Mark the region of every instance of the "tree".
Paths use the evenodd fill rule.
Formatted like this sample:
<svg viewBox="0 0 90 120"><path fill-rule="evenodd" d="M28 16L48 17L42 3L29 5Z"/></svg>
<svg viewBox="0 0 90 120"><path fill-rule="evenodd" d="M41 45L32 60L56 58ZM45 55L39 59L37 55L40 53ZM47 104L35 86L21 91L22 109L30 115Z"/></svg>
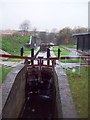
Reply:
<svg viewBox="0 0 90 120"><path fill-rule="evenodd" d="M76 33L74 34L79 33L87 32L88 29L84 27L78 27L80 26L76 27L73 29L73 33Z"/></svg>
<svg viewBox="0 0 90 120"><path fill-rule="evenodd" d="M56 43L59 44L66 44L64 45L69 44L75 44L76 42L76 40L71 36L74 34L80 33L87 32L87 29L89 33L89 30L87 28L83 27L75 27L74 29L68 28L70 27L66 27L62 29L61 29L57 35L56 39Z"/></svg>
<svg viewBox="0 0 90 120"><path fill-rule="evenodd" d="M58 44L69 44L71 42L72 30L71 28L67 27L63 28L63 29L59 31L58 39L57 43L58 41Z"/></svg>
<svg viewBox="0 0 90 120"><path fill-rule="evenodd" d="M49 32L47 36L47 40L50 44L50 42L54 42L55 38L55 36L56 34L52 32L50 34Z"/></svg>
<svg viewBox="0 0 90 120"><path fill-rule="evenodd" d="M26 31L27 33L30 27L30 21L29 20L25 20L25 21L21 23L20 28L25 34Z"/></svg>

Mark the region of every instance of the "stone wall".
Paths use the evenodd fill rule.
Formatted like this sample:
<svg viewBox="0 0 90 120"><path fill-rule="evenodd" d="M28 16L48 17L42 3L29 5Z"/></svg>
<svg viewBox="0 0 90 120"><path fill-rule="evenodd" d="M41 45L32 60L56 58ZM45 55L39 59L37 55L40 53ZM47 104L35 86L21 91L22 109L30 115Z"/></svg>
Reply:
<svg viewBox="0 0 90 120"><path fill-rule="evenodd" d="M23 65L25 64L21 64L19 65L15 68L8 74L7 78L2 85L2 117L5 118L18 118L18 117L20 113L22 108L25 101L25 90L26 74L26 66Z"/></svg>

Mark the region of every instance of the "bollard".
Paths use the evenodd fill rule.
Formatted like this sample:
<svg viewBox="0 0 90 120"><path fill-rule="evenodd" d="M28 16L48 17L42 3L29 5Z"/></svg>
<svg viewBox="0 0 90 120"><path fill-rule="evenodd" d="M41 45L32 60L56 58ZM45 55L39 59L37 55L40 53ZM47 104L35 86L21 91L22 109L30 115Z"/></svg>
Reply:
<svg viewBox="0 0 90 120"><path fill-rule="evenodd" d="M60 53L61 51L58 47L58 59L60 57Z"/></svg>
<svg viewBox="0 0 90 120"><path fill-rule="evenodd" d="M21 56L23 56L24 50L23 46L22 48L21 46L20 52Z"/></svg>
<svg viewBox="0 0 90 120"><path fill-rule="evenodd" d="M65 73L67 68L66 61L66 56L65 58Z"/></svg>
<svg viewBox="0 0 90 120"><path fill-rule="evenodd" d="M32 48L31 51L31 56L33 59L34 55L34 48ZM35 64L34 63L34 60L31 60L31 65Z"/></svg>
<svg viewBox="0 0 90 120"><path fill-rule="evenodd" d="M51 57L50 56L50 50L51 49L47 48L47 58ZM50 60L47 60L47 65L50 65Z"/></svg>

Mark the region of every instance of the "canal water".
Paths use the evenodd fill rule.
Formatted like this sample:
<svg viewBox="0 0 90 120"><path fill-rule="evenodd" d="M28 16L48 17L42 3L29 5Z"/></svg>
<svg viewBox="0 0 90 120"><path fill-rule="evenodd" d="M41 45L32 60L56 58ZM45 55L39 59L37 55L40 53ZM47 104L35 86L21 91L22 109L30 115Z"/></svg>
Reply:
<svg viewBox="0 0 90 120"><path fill-rule="evenodd" d="M33 75L30 74L32 73L31 71L27 79L26 88L26 98L24 106L21 114L21 118L31 118L29 119L38 118L44 118L51 119L53 118L55 113L54 114L55 110L55 104L54 106L55 102L54 97L55 97L54 92L55 94L53 80L52 74L51 76L49 71L49 73L47 72L45 71L47 70L43 70L41 74L42 76L40 80L38 78L38 71L33 73Z"/></svg>

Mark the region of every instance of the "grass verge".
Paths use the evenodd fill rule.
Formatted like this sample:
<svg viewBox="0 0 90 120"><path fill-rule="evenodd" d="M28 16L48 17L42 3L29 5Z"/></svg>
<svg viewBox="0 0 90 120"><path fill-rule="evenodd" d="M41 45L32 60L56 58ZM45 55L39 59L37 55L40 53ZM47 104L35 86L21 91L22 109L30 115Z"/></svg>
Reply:
<svg viewBox="0 0 90 120"><path fill-rule="evenodd" d="M80 73L82 74L78 75L78 69L76 69L76 70L73 74L71 70L68 70L66 71L68 78L69 83L73 98L76 108L78 115L80 118L87 118L88 116L88 68L82 67Z"/></svg>
<svg viewBox="0 0 90 120"><path fill-rule="evenodd" d="M0 86L6 78L7 74L11 71L11 68L3 67L4 66L1 67L0 65Z"/></svg>
<svg viewBox="0 0 90 120"><path fill-rule="evenodd" d="M76 45L66 45L66 47L71 48L76 48Z"/></svg>
<svg viewBox="0 0 90 120"><path fill-rule="evenodd" d="M19 59L15 58L17 59L13 58L15 59L11 58L9 58L5 61L17 62L23 61L21 60L23 59ZM23 56L27 56L31 54L30 53L31 50L27 48L28 49L25 49ZM20 57L20 53L19 52L15 55L19 55Z"/></svg>
<svg viewBox="0 0 90 120"><path fill-rule="evenodd" d="M53 46L53 50L56 56L58 56L58 51L57 53L58 49L59 47L61 51L60 57L61 55L61 57L65 56L69 56L71 53L71 52L66 50L63 48L59 46L55 46L54 48ZM77 63L81 61L79 60L81 59L73 59L71 60L60 60L60 62L63 62L66 63L64 62L69 63ZM81 60L82 63L84 61L82 60Z"/></svg>
<svg viewBox="0 0 90 120"><path fill-rule="evenodd" d="M61 52L61 56L67 56L71 53L70 52L61 47L57 46L53 47L53 50L56 56L58 56L58 48L60 48Z"/></svg>

